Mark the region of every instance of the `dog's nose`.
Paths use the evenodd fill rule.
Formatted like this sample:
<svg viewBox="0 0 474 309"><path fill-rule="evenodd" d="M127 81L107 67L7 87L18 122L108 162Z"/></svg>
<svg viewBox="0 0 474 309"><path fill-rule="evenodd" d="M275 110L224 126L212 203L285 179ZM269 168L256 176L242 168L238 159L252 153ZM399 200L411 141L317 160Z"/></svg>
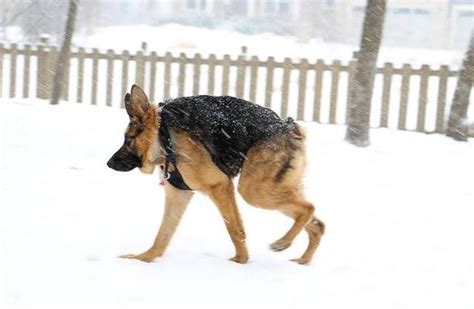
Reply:
<svg viewBox="0 0 474 309"><path fill-rule="evenodd" d="M112 158L108 160L107 165L109 168L114 169L114 165L113 158Z"/></svg>

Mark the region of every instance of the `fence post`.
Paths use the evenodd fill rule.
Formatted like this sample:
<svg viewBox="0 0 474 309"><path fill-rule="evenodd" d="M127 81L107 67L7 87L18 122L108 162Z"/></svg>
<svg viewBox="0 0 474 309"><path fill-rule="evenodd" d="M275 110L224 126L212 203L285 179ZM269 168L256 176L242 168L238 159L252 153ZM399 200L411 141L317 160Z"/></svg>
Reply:
<svg viewBox="0 0 474 309"><path fill-rule="evenodd" d="M179 60L179 65L178 84L178 97L180 97L184 96L185 89L186 71L186 54L184 53L180 53Z"/></svg>
<svg viewBox="0 0 474 309"><path fill-rule="evenodd" d="M24 50L24 55L23 76L23 97L25 98L29 97L30 69L31 46L31 45L27 44L26 43Z"/></svg>
<svg viewBox="0 0 474 309"><path fill-rule="evenodd" d="M195 96L199 94L200 82L200 71L202 59L200 53L197 53L193 59L193 66L194 64L193 73L193 90L192 88L193 94Z"/></svg>
<svg viewBox="0 0 474 309"><path fill-rule="evenodd" d="M171 71L172 55L169 51L165 54L164 61L164 92L163 97L164 95L164 101L170 98L171 77Z"/></svg>
<svg viewBox="0 0 474 309"><path fill-rule="evenodd" d="M229 82L230 68L230 64L231 60L229 55L224 55L222 69L222 95L228 95L229 89Z"/></svg>
<svg viewBox="0 0 474 309"><path fill-rule="evenodd" d="M265 93L265 107L270 108L271 106L273 90L273 73L275 64L275 60L274 57L269 57L266 64L267 70L266 82Z"/></svg>
<svg viewBox="0 0 474 309"><path fill-rule="evenodd" d="M9 94L10 98L15 97L16 87L16 73L17 53L17 44L11 44L10 53L10 85Z"/></svg>
<svg viewBox="0 0 474 309"><path fill-rule="evenodd" d="M135 83L141 87L144 88L144 83L145 67L144 56L144 52L143 50L139 50L136 54L136 66ZM143 48L143 44L142 42L142 46ZM146 48L146 43L145 46Z"/></svg>
<svg viewBox="0 0 474 309"><path fill-rule="evenodd" d="M45 67L46 55L43 44L42 44L38 46L37 54L38 52L37 61L37 90L36 97L42 99L46 98L45 97L44 88L45 83L44 79L45 73L46 68Z"/></svg>
<svg viewBox="0 0 474 309"><path fill-rule="evenodd" d="M92 58L92 78L91 83L92 81L91 90L91 104L96 106L97 102L98 82L98 73L99 61L100 57L99 50L96 48L93 49Z"/></svg>
<svg viewBox="0 0 474 309"><path fill-rule="evenodd" d="M48 64L47 71L48 77L47 75L48 80L47 95L47 99L51 99L52 95L53 87L54 76L56 71L56 64L58 57L59 50L58 50L56 46L51 46L50 51L48 54Z"/></svg>
<svg viewBox="0 0 474 309"><path fill-rule="evenodd" d="M245 57L244 55L240 55L238 58L237 70L236 91L236 96L242 99L244 95L245 79L246 72Z"/></svg>
<svg viewBox="0 0 474 309"><path fill-rule="evenodd" d="M40 38L40 46L38 46L37 75L37 97L40 99L49 99L51 94L53 65L52 61L53 53L52 48L49 44L49 35L43 34Z"/></svg>
<svg viewBox="0 0 474 309"><path fill-rule="evenodd" d="M215 80L215 72L216 58L215 54L211 54L209 55L208 64L208 85L207 90L210 95L214 94Z"/></svg>
<svg viewBox="0 0 474 309"><path fill-rule="evenodd" d="M421 70L420 88L419 93L417 122L417 126L416 130L419 132L425 132L425 120L426 114L427 98L429 78L430 67L427 65L422 65Z"/></svg>
<svg viewBox="0 0 474 309"><path fill-rule="evenodd" d="M121 57L122 61L122 83L121 87L122 93L121 92L122 97L123 98L128 91L128 86L129 88L128 81L128 64L130 55L128 50L124 50L122 53ZM121 102L121 108L124 108L124 101L122 98Z"/></svg>
<svg viewBox="0 0 474 309"><path fill-rule="evenodd" d="M155 102L155 93L156 75L156 64L158 57L158 56L155 51L152 51L150 55L150 100L151 102Z"/></svg>
<svg viewBox="0 0 474 309"><path fill-rule="evenodd" d="M149 93L150 101L153 102L155 101L155 88L156 82L157 62L157 58L158 58L157 54L154 50L150 55L150 82L149 86L150 88Z"/></svg>
<svg viewBox="0 0 474 309"><path fill-rule="evenodd" d="M338 60L334 60L332 64L332 70L331 68L332 73L331 82L330 103L330 112L329 123L335 124L336 123L337 111L338 95L339 77L339 73L341 69L341 62Z"/></svg>
<svg viewBox="0 0 474 309"><path fill-rule="evenodd" d="M301 61L299 64L299 85L297 109L297 120L304 120L305 107L306 93L306 85L308 65L308 60L306 59L301 59Z"/></svg>
<svg viewBox="0 0 474 309"><path fill-rule="evenodd" d="M259 60L257 56L252 56L250 62L250 84L249 95L250 101L255 102L256 100L256 95L258 78L258 74Z"/></svg>
<svg viewBox="0 0 474 309"><path fill-rule="evenodd" d="M401 88L400 105L399 116L398 129L402 130L406 130L406 123L408 107L408 103L410 84L411 69L411 65L407 64L404 64L402 68L402 79Z"/></svg>
<svg viewBox="0 0 474 309"><path fill-rule="evenodd" d="M77 96L76 100L78 104L83 102L83 98L84 76L84 67L85 49L81 47L78 51L78 61L77 82Z"/></svg>
<svg viewBox="0 0 474 309"><path fill-rule="evenodd" d="M292 63L291 59L287 57L287 58L284 59L283 66L282 92L281 103L280 115L284 120L288 115L288 104L289 94L290 76L292 67Z"/></svg>
<svg viewBox="0 0 474 309"><path fill-rule="evenodd" d="M247 61L247 46L241 46L241 52L237 60L237 68L236 89L236 96L242 98L244 97L245 87L245 81L247 66L246 59Z"/></svg>
<svg viewBox="0 0 474 309"><path fill-rule="evenodd" d="M390 104L391 84L392 80L393 68L393 64L391 63L385 63L383 70L383 83L382 104L380 120L380 127L388 127L388 123Z"/></svg>
<svg viewBox="0 0 474 309"><path fill-rule="evenodd" d="M447 84L449 73L449 66L443 65L440 68L439 73L438 96L437 114L436 121L436 133L445 133L446 126L445 125L445 112L446 102Z"/></svg>
<svg viewBox="0 0 474 309"><path fill-rule="evenodd" d="M315 83L313 109L313 121L320 122L321 122L321 103L322 91L323 77L325 64L323 60L319 59L318 59L315 65Z"/></svg>
<svg viewBox="0 0 474 309"><path fill-rule="evenodd" d="M113 83L114 69L114 59L115 55L113 50L109 49L107 52L106 56L107 60L107 69L106 90L106 105L108 106L112 106Z"/></svg>

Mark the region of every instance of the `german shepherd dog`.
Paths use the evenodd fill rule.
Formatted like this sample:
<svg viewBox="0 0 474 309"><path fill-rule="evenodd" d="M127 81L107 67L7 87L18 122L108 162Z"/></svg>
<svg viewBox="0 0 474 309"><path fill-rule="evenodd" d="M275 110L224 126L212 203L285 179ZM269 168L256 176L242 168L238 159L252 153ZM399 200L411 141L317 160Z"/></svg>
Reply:
<svg viewBox="0 0 474 309"><path fill-rule="evenodd" d="M151 248L140 254L127 254L120 257L150 262L163 255L194 192L199 191L210 197L220 211L236 251L235 255L231 260L238 263L246 263L249 257L246 245L246 235L236 202L232 178L240 173L238 191L247 203L256 207L280 211L294 220L294 224L285 235L270 245L271 250L280 251L288 248L299 233L305 229L309 236L309 244L302 257L292 260L300 264L306 264L310 262L324 232L326 225L314 215L314 206L304 198L302 187L302 179L306 164L305 147L305 134L302 128L290 118L283 120L271 110L241 99L228 96L196 96L179 98L161 103L157 106L150 103L145 93L140 87L133 85L130 93L124 97L125 107L130 119L122 146L110 159L106 165L117 171L130 171L137 167L144 173L152 174L156 166L160 167L166 195L163 219L159 230Z"/></svg>

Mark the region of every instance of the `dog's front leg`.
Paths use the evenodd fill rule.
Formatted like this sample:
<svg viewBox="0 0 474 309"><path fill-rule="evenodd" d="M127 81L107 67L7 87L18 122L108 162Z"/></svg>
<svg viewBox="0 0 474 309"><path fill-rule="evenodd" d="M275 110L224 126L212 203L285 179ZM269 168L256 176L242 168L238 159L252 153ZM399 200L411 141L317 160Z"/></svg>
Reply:
<svg viewBox="0 0 474 309"><path fill-rule="evenodd" d="M136 259L147 262L151 262L156 258L162 256L168 245L181 219L183 214L193 195L192 191L179 190L168 183L165 183L165 191L166 195L165 202L165 209L161 225L152 247L147 251L140 254L129 254L120 256L121 258Z"/></svg>
<svg viewBox="0 0 474 309"><path fill-rule="evenodd" d="M227 183L223 183L213 186L211 190L208 192L209 196L217 206L224 220L227 229L235 247L236 253L235 257L231 258L232 261L243 264L248 261L248 253L246 245L246 237L241 217L240 216L235 199L232 183L233 182L229 181Z"/></svg>

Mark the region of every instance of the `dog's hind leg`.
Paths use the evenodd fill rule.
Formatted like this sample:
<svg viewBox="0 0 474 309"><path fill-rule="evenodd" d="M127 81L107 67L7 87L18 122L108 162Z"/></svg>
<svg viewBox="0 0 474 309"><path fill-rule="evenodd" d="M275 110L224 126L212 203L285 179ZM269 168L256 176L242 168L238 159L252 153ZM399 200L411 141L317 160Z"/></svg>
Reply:
<svg viewBox="0 0 474 309"><path fill-rule="evenodd" d="M305 252L301 258L293 259L291 260L300 264L306 264L310 262L313 256L315 251L319 245L321 238L325 231L325 226L323 222L319 219L317 217L313 217L309 223L304 227L307 232L309 237L309 244Z"/></svg>
<svg viewBox="0 0 474 309"><path fill-rule="evenodd" d="M283 135L270 140L249 150L247 157L242 168L239 184L239 191L246 202L256 207L280 211L294 220L294 224L284 236L270 245L271 250L280 251L289 247L297 235L305 228L310 237L308 248L301 258L294 261L303 264L309 263L318 245L324 230L324 226L321 221L312 219L314 212L314 206L304 198L302 186L303 175L306 165L306 161L304 145L304 138L298 138Z"/></svg>
<svg viewBox="0 0 474 309"><path fill-rule="evenodd" d="M297 196L292 198L290 197L285 199L284 201L282 200L279 208L277 209L295 220L293 225L287 233L281 238L270 245L270 248L275 251L281 251L289 247L295 238L302 230L307 224L310 220L314 212L314 208L313 205L306 201L301 197Z"/></svg>
<svg viewBox="0 0 474 309"><path fill-rule="evenodd" d="M165 187L166 198L165 199L165 208L161 225L152 247L148 250L140 254L130 254L119 256L123 258L136 259L147 262L151 262L156 258L162 256L166 249L178 225L187 206L193 195L192 191L179 190L166 182Z"/></svg>

